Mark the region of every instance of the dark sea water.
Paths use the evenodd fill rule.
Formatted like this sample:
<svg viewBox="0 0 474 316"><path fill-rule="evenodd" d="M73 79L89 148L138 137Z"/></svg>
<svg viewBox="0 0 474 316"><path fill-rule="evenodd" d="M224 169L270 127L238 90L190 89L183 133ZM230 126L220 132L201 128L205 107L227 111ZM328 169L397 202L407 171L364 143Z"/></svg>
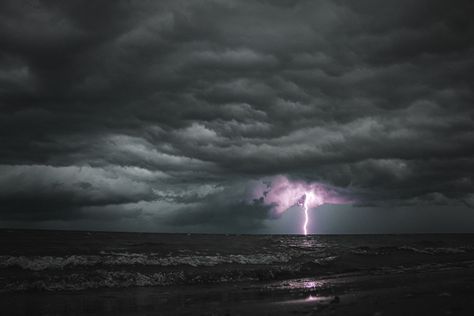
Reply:
<svg viewBox="0 0 474 316"><path fill-rule="evenodd" d="M0 230L0 311L7 315L296 315L471 315L474 308L474 235L333 235L329 236L164 234L14 230Z"/></svg>
<svg viewBox="0 0 474 316"><path fill-rule="evenodd" d="M213 284L266 281L310 277L352 272L381 273L436 269L446 267L474 264L474 239L472 235L339 235L325 236L269 235L223 235L126 233L1 230L0 235L0 292L33 291L75 291L95 288L158 287L193 284Z"/></svg>

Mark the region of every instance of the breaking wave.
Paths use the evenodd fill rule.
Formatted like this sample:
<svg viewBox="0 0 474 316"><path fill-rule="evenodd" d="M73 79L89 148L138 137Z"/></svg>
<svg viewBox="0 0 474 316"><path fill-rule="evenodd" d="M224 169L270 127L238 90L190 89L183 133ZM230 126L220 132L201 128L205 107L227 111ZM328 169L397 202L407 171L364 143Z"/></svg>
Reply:
<svg viewBox="0 0 474 316"><path fill-rule="evenodd" d="M213 266L221 264L266 264L285 263L291 260L291 256L287 254L251 254L245 255L239 254L221 255L189 256L162 257L155 254L125 253L105 253L102 255L88 255L52 256L38 256L34 257L24 256L0 256L0 267L19 267L26 270L39 271L50 269L61 269L74 266L90 266L103 265L107 266L116 265L135 265L158 266L171 266L186 265L195 267L202 266Z"/></svg>
<svg viewBox="0 0 474 316"><path fill-rule="evenodd" d="M42 279L25 282L12 282L3 286L3 291L8 292L15 291L38 290L55 291L66 290L73 291L104 287L121 287L144 286L164 286L178 283L184 279L184 272L179 272L157 273L147 274L138 272L116 271L97 270L90 274L84 274L74 273L64 276L49 276Z"/></svg>
<svg viewBox="0 0 474 316"><path fill-rule="evenodd" d="M375 248L367 247L358 247L355 249L351 250L351 254L362 255L385 255L400 252L409 252L419 254L431 255L448 254L462 254L467 252L466 248L440 247L429 247L419 248L411 246L402 246L398 247L373 247Z"/></svg>

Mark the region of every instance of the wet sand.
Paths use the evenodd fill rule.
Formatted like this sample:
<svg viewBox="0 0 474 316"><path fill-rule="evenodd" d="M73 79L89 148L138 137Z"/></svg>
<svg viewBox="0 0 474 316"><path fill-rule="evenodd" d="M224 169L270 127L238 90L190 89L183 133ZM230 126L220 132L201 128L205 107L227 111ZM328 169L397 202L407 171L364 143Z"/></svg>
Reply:
<svg viewBox="0 0 474 316"><path fill-rule="evenodd" d="M467 263L464 265L434 268L429 271L390 272L370 274L353 273L330 276L257 283L256 282L215 285L191 285L187 286L97 289L83 291L7 293L0 296L0 304L4 315L375 315L472 315L474 308L474 264Z"/></svg>

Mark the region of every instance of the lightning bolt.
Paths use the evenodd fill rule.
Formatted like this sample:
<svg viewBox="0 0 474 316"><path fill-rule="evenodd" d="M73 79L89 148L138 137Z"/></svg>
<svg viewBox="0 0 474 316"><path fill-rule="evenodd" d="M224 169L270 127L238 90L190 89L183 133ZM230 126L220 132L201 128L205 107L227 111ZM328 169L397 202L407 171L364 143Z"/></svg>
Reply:
<svg viewBox="0 0 474 316"><path fill-rule="evenodd" d="M344 197L335 189L320 183L309 183L297 180L292 181L283 176L277 176L270 180L254 186L252 194L250 196L252 199L248 202L259 200L271 208L272 214L279 215L295 206L300 207L304 212L304 223L301 218L301 234L308 235L308 225L310 221L310 210L318 207L324 204L345 204L353 202Z"/></svg>
<svg viewBox="0 0 474 316"><path fill-rule="evenodd" d="M305 237L307 234L307 227L309 220L309 213L308 215L309 204L313 201L315 197L313 192L311 191L307 192L306 191L304 195L301 199L302 203L300 202L299 204L303 207L304 211L305 218L303 226L303 230Z"/></svg>
<svg viewBox="0 0 474 316"><path fill-rule="evenodd" d="M304 209L305 219L303 227L304 234L306 237L307 233L307 226L309 219L308 211L308 207L305 202L304 207Z"/></svg>

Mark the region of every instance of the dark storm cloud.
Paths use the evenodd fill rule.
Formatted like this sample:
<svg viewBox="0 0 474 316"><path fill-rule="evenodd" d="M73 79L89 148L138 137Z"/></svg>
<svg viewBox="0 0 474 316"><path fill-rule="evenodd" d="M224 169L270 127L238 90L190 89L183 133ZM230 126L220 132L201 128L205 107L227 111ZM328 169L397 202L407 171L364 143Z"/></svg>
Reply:
<svg viewBox="0 0 474 316"><path fill-rule="evenodd" d="M166 177L158 172L152 173L132 167L95 168L70 166L66 167L38 166L0 166L0 185L3 189L0 193L1 213L2 218L39 219L48 219L55 218L68 219L81 217L81 207L114 205L154 199L154 193L148 183L151 179L155 183Z"/></svg>
<svg viewBox="0 0 474 316"><path fill-rule="evenodd" d="M204 201L197 200L197 202L189 204L177 210L164 221L175 226L202 226L212 230L218 227L222 233L224 230L237 231L248 231L264 227L262 222L271 216L271 206L264 205L262 201L258 199L245 199L249 194L244 186L239 184L232 185L224 189L208 195Z"/></svg>
<svg viewBox="0 0 474 316"><path fill-rule="evenodd" d="M376 0L352 1L93 1L3 1L0 5L0 110L1 218L32 219L79 218L103 215L107 218L126 216L158 216L160 221L180 225L220 225L248 221L255 224L265 213L225 192L255 178L283 174L309 181L319 181L352 190L364 205L415 205L459 203L472 206L474 173L473 42L472 1L391 1L381 4Z"/></svg>

